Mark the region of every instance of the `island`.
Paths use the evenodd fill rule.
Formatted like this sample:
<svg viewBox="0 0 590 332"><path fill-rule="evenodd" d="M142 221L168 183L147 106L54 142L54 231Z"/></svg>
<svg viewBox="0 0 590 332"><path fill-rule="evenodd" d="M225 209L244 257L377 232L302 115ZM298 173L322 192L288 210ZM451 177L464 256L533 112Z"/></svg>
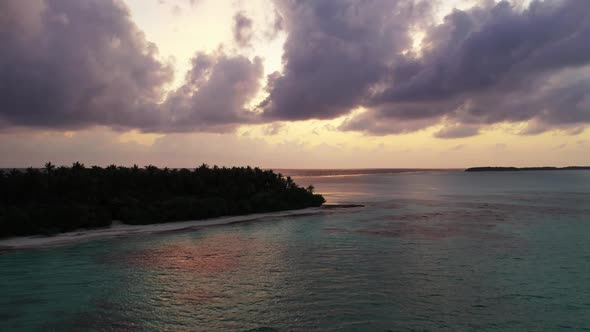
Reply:
<svg viewBox="0 0 590 332"><path fill-rule="evenodd" d="M469 172L492 172L515 171L545 171L568 170L590 170L590 166L578 166L556 167L552 167L548 166L542 167L520 167L522 168L514 167L492 167L489 166L485 167L475 167L469 168L464 171Z"/></svg>
<svg viewBox="0 0 590 332"><path fill-rule="evenodd" d="M249 167L210 167L204 164L194 169L179 169L159 168L151 165L141 168L136 165L129 167L111 165L105 168L96 166L88 167L76 161L71 167L58 167L48 162L43 169L30 168L23 170L0 171L0 237L8 237L41 234L54 234L80 229L107 227L115 220L132 225L162 223L176 221L195 220L225 216L230 216L318 207L325 203L324 196L314 193L314 187L301 188L290 178L269 170Z"/></svg>

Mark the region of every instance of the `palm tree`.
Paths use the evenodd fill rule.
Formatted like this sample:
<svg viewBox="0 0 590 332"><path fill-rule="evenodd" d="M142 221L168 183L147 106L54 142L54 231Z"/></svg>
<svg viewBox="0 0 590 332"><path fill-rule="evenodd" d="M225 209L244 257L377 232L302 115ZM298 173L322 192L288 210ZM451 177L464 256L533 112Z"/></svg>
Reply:
<svg viewBox="0 0 590 332"><path fill-rule="evenodd" d="M287 176L286 180L287 188L293 188L294 184L294 182L290 176Z"/></svg>
<svg viewBox="0 0 590 332"><path fill-rule="evenodd" d="M47 174L51 174L53 170L54 168L55 170L55 165L50 162L46 162L48 163L45 163L45 169L47 173Z"/></svg>
<svg viewBox="0 0 590 332"><path fill-rule="evenodd" d="M45 168L47 175L47 185L48 191L51 191L51 178L50 180L53 171L55 168L55 164L54 166L51 162L47 162L46 164L45 162Z"/></svg>
<svg viewBox="0 0 590 332"><path fill-rule="evenodd" d="M72 166L72 170L83 170L85 169L85 165L79 162L74 162Z"/></svg>
<svg viewBox="0 0 590 332"><path fill-rule="evenodd" d="M147 170L148 174L152 175L156 173L156 172L160 170L157 167L150 164L151 165L145 166L146 172Z"/></svg>

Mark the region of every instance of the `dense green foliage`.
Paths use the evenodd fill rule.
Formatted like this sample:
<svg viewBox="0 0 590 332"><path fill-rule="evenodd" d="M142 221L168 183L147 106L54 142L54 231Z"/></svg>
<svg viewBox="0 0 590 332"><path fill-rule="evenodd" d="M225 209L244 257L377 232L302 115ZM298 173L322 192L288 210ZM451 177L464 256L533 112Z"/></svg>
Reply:
<svg viewBox="0 0 590 332"><path fill-rule="evenodd" d="M322 205L325 201L321 195L313 194L313 187L303 188L296 185L290 177L285 177L272 171L248 167L220 168L203 165L193 170L185 169L160 169L153 166L128 168L115 166L86 168L83 164L76 163L71 167L56 167L48 162L44 170L30 168L23 171L13 170L7 173L0 171L0 237L34 234L46 234L62 232L83 228L97 227L110 225L112 220L118 220L130 224L144 224L208 218L222 216L297 209Z"/></svg>

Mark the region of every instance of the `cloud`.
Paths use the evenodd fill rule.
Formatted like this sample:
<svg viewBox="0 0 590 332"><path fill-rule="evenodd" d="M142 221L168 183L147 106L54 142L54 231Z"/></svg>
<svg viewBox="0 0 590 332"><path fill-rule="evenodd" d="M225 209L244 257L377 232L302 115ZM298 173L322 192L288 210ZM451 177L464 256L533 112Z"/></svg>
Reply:
<svg viewBox="0 0 590 332"><path fill-rule="evenodd" d="M457 145L449 149L452 151L460 151L464 149L465 147L465 145L462 144L458 145Z"/></svg>
<svg viewBox="0 0 590 332"><path fill-rule="evenodd" d="M246 16L244 12L239 12L234 15L233 22L233 37L235 42L241 47L249 47L253 34L253 20Z"/></svg>
<svg viewBox="0 0 590 332"><path fill-rule="evenodd" d="M424 3L418 6L411 1L366 1L362 2L351 0L297 1L277 1L277 6L284 20L284 25L288 35L284 48L283 60L284 66L283 73L269 74L267 88L269 96L259 105L266 119L299 120L314 118L321 119L333 118L347 113L356 106L360 105L372 86L379 81L396 53L402 51L410 42L407 29L426 14L428 6Z"/></svg>
<svg viewBox="0 0 590 332"><path fill-rule="evenodd" d="M424 129L433 125L432 121L429 119L410 119L400 120L383 116L377 112L368 111L358 115L355 114L346 118L338 128L339 130L346 131L354 131L363 132L367 134L374 135L403 134L412 132Z"/></svg>
<svg viewBox="0 0 590 332"><path fill-rule="evenodd" d="M284 22L283 18L279 12L275 10L274 15L273 31L273 35L277 36L276 35L277 33L284 30Z"/></svg>
<svg viewBox="0 0 590 332"><path fill-rule="evenodd" d="M269 40L272 40L276 38L277 38L278 34L284 30L284 20L281 14L278 10L275 10L272 16L272 20L270 25L265 33L265 37Z"/></svg>
<svg viewBox="0 0 590 332"><path fill-rule="evenodd" d="M440 138L461 138L473 136L477 135L479 132L479 128L476 126L472 126L460 124L453 124L451 125L446 125L434 134L435 137Z"/></svg>
<svg viewBox="0 0 590 332"><path fill-rule="evenodd" d="M20 1L9 0L0 2L0 41L2 48L0 55L0 118L11 124L38 127L52 127L75 128L98 124L118 126L133 126L154 125L160 120L158 114L149 110L149 106L163 97L163 85L172 79L172 68L157 59L157 49L155 45L146 41L142 33L130 19L127 9L117 1Z"/></svg>
<svg viewBox="0 0 590 332"><path fill-rule="evenodd" d="M182 14L182 8L178 5L176 4L171 7L171 12L173 16L181 16Z"/></svg>
<svg viewBox="0 0 590 332"><path fill-rule="evenodd" d="M585 125L573 124L565 124L559 123L551 124L535 119L536 120L529 121L526 126L519 131L518 134L530 136L531 135L537 135L549 131L557 131L561 133L566 135L575 136L583 133L585 129Z"/></svg>
<svg viewBox="0 0 590 332"><path fill-rule="evenodd" d="M192 60L192 69L187 74L184 84L178 89L170 94L161 107L161 111L168 116L168 121L159 127L151 128L147 131L180 132L184 131L221 132L230 131L240 124L252 123L258 121L254 113L248 110L245 106L255 95L259 89L259 81L263 73L262 60L257 57L252 60L242 56L229 56L220 51L212 54L198 53Z"/></svg>
<svg viewBox="0 0 590 332"><path fill-rule="evenodd" d="M272 136L272 135L276 135L281 132L284 128L284 124L283 123L275 122L264 127L264 134Z"/></svg>
<svg viewBox="0 0 590 332"><path fill-rule="evenodd" d="M147 41L144 35L131 20L128 10L121 2L113 0L45 0L27 1L8 0L0 2L0 41L2 48L0 55L0 125L69 129L76 129L94 126L109 126L116 129L136 129L155 132L200 131L228 131L240 123L249 123L251 118L244 106L259 89L259 80L262 75L262 64L260 58L249 59L239 55L226 55L222 50L209 54L197 53L183 86L168 94L165 89L174 76L171 66L160 60L156 45Z"/></svg>
<svg viewBox="0 0 590 332"><path fill-rule="evenodd" d="M288 36L284 49L284 71L269 76L267 86L270 96L259 105L267 119L298 120L315 118L326 119L343 115L362 105L369 110L348 120L340 129L362 131L369 134L381 134L407 132L437 124L446 119L457 124L438 133L439 138L474 135L479 132L476 128L502 122L536 121L543 124L543 131L566 125L574 127L590 122L590 44L586 40L590 32L590 8L584 0L533 1L527 6L506 2L483 1L467 11L454 10L439 24L432 24L431 8L427 2L408 1L357 1L278 2ZM422 30L424 34L419 55L412 50L412 32Z"/></svg>
<svg viewBox="0 0 590 332"><path fill-rule="evenodd" d="M392 77L382 84L387 87L372 96L369 102L375 112L400 120L411 118L431 119L435 123L442 115L466 126L535 120L544 126L536 126L541 131L551 130L556 125L585 123L590 122L590 82L587 78L590 73L590 44L584 41L590 33L590 8L584 0L566 1L534 1L523 11L504 1L498 3L488 2L467 11L456 10L445 18L443 23L428 30L424 42L423 56L419 57L407 57L392 68ZM408 105L412 105L412 114L407 114ZM577 73L572 72L571 68L576 68Z"/></svg>

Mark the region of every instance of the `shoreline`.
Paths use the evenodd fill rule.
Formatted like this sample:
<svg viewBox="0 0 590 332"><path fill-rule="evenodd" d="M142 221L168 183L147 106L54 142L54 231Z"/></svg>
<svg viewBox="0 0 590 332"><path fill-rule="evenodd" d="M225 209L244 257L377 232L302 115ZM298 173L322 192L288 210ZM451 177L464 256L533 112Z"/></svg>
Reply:
<svg viewBox="0 0 590 332"><path fill-rule="evenodd" d="M325 212L322 207L312 207L303 209L274 212L222 217L207 219L183 221L143 225L129 225L114 221L112 225L106 228L88 229L84 229L48 236L43 236L39 235L15 237L0 239L0 253L7 251L12 251L22 249L31 249L60 246L102 239L132 236L144 234L152 234L165 233L169 232L194 230L202 228L246 222L285 217L312 214L319 214Z"/></svg>

